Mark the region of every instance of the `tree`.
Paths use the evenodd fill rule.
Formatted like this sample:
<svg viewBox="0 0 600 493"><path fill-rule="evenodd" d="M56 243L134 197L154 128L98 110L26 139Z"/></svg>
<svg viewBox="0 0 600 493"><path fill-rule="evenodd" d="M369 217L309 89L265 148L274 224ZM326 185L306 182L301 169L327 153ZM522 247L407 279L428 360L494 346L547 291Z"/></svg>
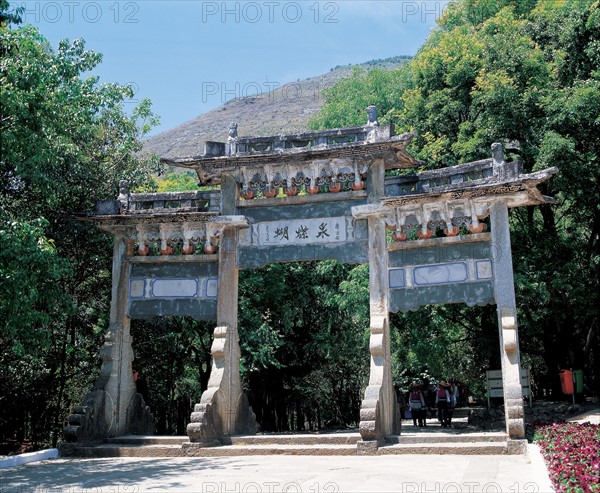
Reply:
<svg viewBox="0 0 600 493"><path fill-rule="evenodd" d="M391 116L401 108L394 106L401 102L400 97L404 89L407 72L404 66L393 70L386 70L377 68L365 71L357 67L353 71L351 76L343 79L333 86L324 90L323 95L326 101L320 112L311 120L310 125L312 129L320 129L364 125L367 105L377 105L380 123L389 123Z"/></svg>
<svg viewBox="0 0 600 493"><path fill-rule="evenodd" d="M72 401L77 403L97 371L96 359L108 313L111 255L110 238L88 225L75 220L66 213L91 210L97 200L116 197L119 180L127 179L136 187L148 182L151 171L158 169L156 159L139 158L140 139L156 121L147 99L131 110L125 108L132 89L116 84L100 84L96 76L82 76L100 63L102 55L85 49L83 40L61 41L56 52L39 32L31 26L15 28L20 18L4 0L0 5L0 132L2 136L2 155L0 163L0 278L2 282L0 304L0 404L1 441L18 438L55 444Z"/></svg>

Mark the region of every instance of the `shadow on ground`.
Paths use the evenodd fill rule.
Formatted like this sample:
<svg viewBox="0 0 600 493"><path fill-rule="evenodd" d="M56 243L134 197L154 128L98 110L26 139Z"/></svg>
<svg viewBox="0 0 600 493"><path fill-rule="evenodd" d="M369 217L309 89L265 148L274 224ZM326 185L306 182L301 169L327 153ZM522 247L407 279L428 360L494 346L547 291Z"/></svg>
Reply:
<svg viewBox="0 0 600 493"><path fill-rule="evenodd" d="M135 461L109 458L105 459L62 459L32 464L0 472L0 493L25 493L40 492L49 493L78 492L83 490L87 493L132 493L144 490L141 483L160 483L162 490L177 489L187 486L180 480L188 474L197 474L204 469L216 471L225 466L221 458L178 458L175 467L173 459L159 459L155 458L139 459ZM228 470L239 468L233 458L228 458L226 465Z"/></svg>

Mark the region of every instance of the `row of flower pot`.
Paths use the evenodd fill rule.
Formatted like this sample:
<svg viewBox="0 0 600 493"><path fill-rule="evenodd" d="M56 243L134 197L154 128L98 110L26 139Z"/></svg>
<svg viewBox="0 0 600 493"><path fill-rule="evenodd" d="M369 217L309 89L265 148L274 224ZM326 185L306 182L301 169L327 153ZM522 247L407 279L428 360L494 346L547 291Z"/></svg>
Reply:
<svg viewBox="0 0 600 493"><path fill-rule="evenodd" d="M177 255L178 253L172 244L167 243L166 245L156 246L153 248L149 245L138 246L137 251L137 256L151 256L157 250L161 256ZM185 241L180 250L181 254L185 255L200 254L205 254L210 255L217 252L218 247L210 242L205 242L201 247L200 245L196 246L188 242L186 246Z"/></svg>
<svg viewBox="0 0 600 493"><path fill-rule="evenodd" d="M343 184L339 182L332 183L323 187L315 186L313 187L306 185L306 193L313 195L320 193L326 187L329 192L334 193L342 192ZM275 198L278 194L279 188L268 185L262 192L262 196L265 198ZM288 196L295 196L299 194L301 190L301 187L295 186L283 187L283 192ZM256 197L256 192L248 188L242 188L240 195L246 200L248 200ZM352 190L357 191L365 189L365 183L363 180L358 182L351 182Z"/></svg>
<svg viewBox="0 0 600 493"><path fill-rule="evenodd" d="M408 232L410 228L400 228L395 225L390 225L386 224L386 229L393 231L392 236L393 240L397 242L406 241L409 236ZM428 228L424 231L420 228L415 232L419 239L428 239L433 237L435 231ZM471 234L482 233L487 227L485 223L480 223L477 225L468 225L467 227ZM459 233L459 228L454 225L451 229L447 228L443 228L444 234L448 237L457 236Z"/></svg>

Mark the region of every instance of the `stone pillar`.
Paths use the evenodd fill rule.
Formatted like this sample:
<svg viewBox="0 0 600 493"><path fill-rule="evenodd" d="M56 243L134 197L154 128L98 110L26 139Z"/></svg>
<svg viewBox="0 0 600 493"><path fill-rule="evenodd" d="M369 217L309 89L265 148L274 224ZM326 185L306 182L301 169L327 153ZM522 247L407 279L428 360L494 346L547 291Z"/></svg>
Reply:
<svg viewBox="0 0 600 493"><path fill-rule="evenodd" d="M183 445L189 455L193 455L196 448L221 444L220 439L227 435L252 434L256 432L256 423L255 416L250 407L246 396L242 390L240 374L240 360L241 356L237 326L238 308L238 279L237 258L238 232L240 225L247 225L246 220L239 217L231 218L221 217L224 225L219 247L219 260L217 314L217 324L211 349L213 360L207 390L202 394L200 403L196 404L187 428L190 443ZM222 183L222 212L232 214L235 210L235 202L237 194L237 184L229 177L224 175Z"/></svg>
<svg viewBox="0 0 600 493"><path fill-rule="evenodd" d="M494 290L498 320L502 370L506 428L510 439L524 439L524 414L521 381L520 376L520 354L519 347L513 272L507 202L497 201L490 206L490 211L492 242L492 256L494 272Z"/></svg>
<svg viewBox="0 0 600 493"><path fill-rule="evenodd" d="M127 309L129 282L129 264L127 260L128 247L132 250L131 242L123 232L116 232L114 237L112 279L112 295L109 327L101 353L102 364L99 377L92 391L68 418L68 424L65 428L64 434L67 441L94 442L110 437L133 433L142 434L153 434L153 418L141 395L137 393L132 371L132 362L134 357L130 332L130 320L126 313Z"/></svg>
<svg viewBox="0 0 600 493"><path fill-rule="evenodd" d="M358 444L358 454L374 454L378 447L383 444L386 435L398 434L400 430L400 422L391 372L391 362L389 316L388 257L384 216L390 210L378 204L380 197L384 195L384 164L380 159L370 166L367 183L369 191L369 205L353 208L353 215L360 219L368 219L369 253L370 324L370 372L369 381L361 405L359 431L362 439Z"/></svg>

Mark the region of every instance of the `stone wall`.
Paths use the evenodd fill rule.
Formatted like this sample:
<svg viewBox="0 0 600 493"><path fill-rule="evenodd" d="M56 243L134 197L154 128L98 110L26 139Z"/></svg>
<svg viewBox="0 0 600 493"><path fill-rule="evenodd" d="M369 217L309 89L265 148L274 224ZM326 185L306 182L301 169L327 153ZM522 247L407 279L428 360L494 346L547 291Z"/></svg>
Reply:
<svg viewBox="0 0 600 493"><path fill-rule="evenodd" d="M564 422L573 417L590 409L598 409L598 403L589 401L579 404L574 404L566 402L546 401L539 401L534 403L532 407L525 405L524 408L526 425L530 425L536 422L541 423ZM471 408L468 409L468 425L484 431L503 431L505 428L505 419L504 406L496 406L489 409L485 407Z"/></svg>

